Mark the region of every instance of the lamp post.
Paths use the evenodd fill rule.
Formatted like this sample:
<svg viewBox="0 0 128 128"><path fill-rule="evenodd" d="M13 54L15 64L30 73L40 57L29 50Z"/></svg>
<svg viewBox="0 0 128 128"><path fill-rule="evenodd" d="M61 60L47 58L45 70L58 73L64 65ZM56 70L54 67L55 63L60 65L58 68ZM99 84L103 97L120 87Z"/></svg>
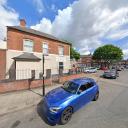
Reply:
<svg viewBox="0 0 128 128"><path fill-rule="evenodd" d="M42 93L44 97L45 95L45 90L44 77L44 63L45 59L44 58L44 54L42 54Z"/></svg>

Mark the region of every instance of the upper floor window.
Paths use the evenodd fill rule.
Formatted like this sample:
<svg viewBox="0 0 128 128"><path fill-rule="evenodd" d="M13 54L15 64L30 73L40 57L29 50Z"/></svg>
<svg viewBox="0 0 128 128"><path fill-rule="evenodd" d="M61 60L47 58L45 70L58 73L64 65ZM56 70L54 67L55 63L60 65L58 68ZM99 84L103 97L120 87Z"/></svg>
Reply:
<svg viewBox="0 0 128 128"><path fill-rule="evenodd" d="M23 50L27 52L33 52L33 45L34 45L33 41L28 39L24 39L23 42Z"/></svg>
<svg viewBox="0 0 128 128"><path fill-rule="evenodd" d="M59 46L59 55L64 55L64 47L63 46Z"/></svg>
<svg viewBox="0 0 128 128"><path fill-rule="evenodd" d="M48 50L48 44L47 43L43 43L43 47L42 45L43 50L43 54L48 55L49 51Z"/></svg>

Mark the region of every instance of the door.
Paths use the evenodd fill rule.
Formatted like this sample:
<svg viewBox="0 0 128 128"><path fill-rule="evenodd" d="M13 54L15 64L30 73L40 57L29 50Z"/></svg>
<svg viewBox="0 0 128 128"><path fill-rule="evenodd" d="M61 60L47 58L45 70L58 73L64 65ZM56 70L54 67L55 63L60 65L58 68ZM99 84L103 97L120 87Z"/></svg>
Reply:
<svg viewBox="0 0 128 128"><path fill-rule="evenodd" d="M88 82L80 86L78 93L81 93L79 94L78 95L78 101L79 109L81 107L93 99L94 97L95 90L94 89L94 84L92 82Z"/></svg>

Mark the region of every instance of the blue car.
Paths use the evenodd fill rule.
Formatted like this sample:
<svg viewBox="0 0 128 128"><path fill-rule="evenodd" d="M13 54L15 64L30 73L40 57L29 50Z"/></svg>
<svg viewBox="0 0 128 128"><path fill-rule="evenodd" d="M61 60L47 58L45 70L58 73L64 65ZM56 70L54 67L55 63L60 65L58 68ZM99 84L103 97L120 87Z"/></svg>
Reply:
<svg viewBox="0 0 128 128"><path fill-rule="evenodd" d="M66 124L71 118L73 113L83 106L89 102L93 100L95 101L98 99L99 95L99 88L97 84L93 79L89 78L80 78L78 79L74 79L64 83L63 86L57 88L47 93L45 97L44 96L43 110L47 118L48 122L52 123L53 124L61 123L62 124Z"/></svg>

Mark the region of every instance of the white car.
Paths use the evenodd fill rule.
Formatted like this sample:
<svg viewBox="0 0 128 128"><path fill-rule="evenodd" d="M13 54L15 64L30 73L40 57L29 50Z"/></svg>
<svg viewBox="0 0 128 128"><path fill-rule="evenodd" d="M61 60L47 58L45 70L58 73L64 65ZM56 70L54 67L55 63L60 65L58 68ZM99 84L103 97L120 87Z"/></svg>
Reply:
<svg viewBox="0 0 128 128"><path fill-rule="evenodd" d="M97 69L93 67L90 67L85 69L85 73L96 73L97 71Z"/></svg>

